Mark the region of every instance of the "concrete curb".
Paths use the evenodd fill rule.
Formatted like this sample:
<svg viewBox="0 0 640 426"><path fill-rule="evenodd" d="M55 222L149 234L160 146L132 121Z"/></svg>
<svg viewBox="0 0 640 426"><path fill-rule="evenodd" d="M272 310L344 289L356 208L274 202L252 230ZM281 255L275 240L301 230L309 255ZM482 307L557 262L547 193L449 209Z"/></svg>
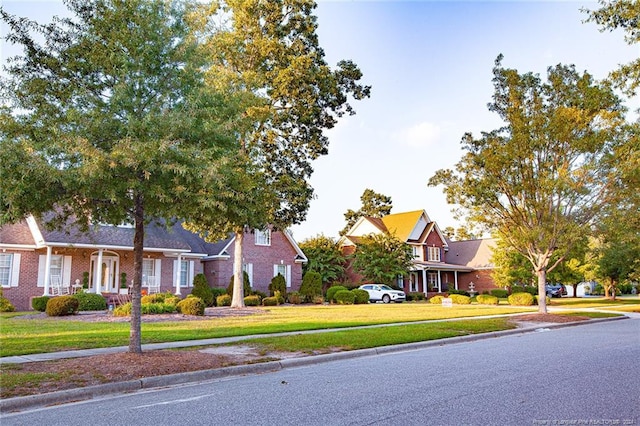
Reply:
<svg viewBox="0 0 640 426"><path fill-rule="evenodd" d="M496 338L512 335L530 333L540 330L561 328L627 319L627 315L618 317L602 318L568 323L552 324L541 327L532 327L471 335L373 348L286 359L261 363L240 365L216 369L195 371L191 372L149 377L141 379L93 386L0 400L0 413L5 413L20 411L26 409L88 400L102 396L121 393L128 393L143 390L218 379L226 377L275 372L283 369L368 356L372 356L453 344Z"/></svg>

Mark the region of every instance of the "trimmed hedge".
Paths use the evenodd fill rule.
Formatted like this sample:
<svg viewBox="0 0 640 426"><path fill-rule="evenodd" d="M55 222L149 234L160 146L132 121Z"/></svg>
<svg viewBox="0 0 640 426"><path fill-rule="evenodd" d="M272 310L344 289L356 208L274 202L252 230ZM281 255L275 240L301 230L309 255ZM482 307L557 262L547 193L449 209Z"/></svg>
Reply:
<svg viewBox="0 0 640 426"><path fill-rule="evenodd" d="M349 305L354 304L356 296L355 295L352 291L348 290L339 290L334 294L334 298L337 304L344 305Z"/></svg>
<svg viewBox="0 0 640 426"><path fill-rule="evenodd" d="M101 294L89 293L80 292L71 296L79 301L78 310L81 311L103 311L107 309L107 305L106 300Z"/></svg>
<svg viewBox="0 0 640 426"><path fill-rule="evenodd" d="M193 282L193 288L191 294L202 299L206 306L214 306L214 295L212 290L207 281L206 277L203 273L199 273L194 277Z"/></svg>
<svg viewBox="0 0 640 426"><path fill-rule="evenodd" d="M287 291L286 286L286 282L285 277L278 273L275 277L273 277L268 287L270 292L270 296L276 296L279 292L280 296L285 297Z"/></svg>
<svg viewBox="0 0 640 426"><path fill-rule="evenodd" d="M271 297L265 297L262 301L262 305L265 306L275 306L279 305L279 298L274 296L269 296Z"/></svg>
<svg viewBox="0 0 640 426"><path fill-rule="evenodd" d="M524 292L520 293L515 293L510 295L507 300L510 305L519 306L530 306L534 304L534 297L529 293Z"/></svg>
<svg viewBox="0 0 640 426"><path fill-rule="evenodd" d="M244 297L244 302L245 306L259 306L261 301L259 296L257 295L252 295Z"/></svg>
<svg viewBox="0 0 640 426"><path fill-rule="evenodd" d="M299 291L300 295L308 302L312 301L314 296L322 296L322 279L321 275L317 272L313 271L309 271L304 275Z"/></svg>
<svg viewBox="0 0 640 426"><path fill-rule="evenodd" d="M335 294L339 291L348 290L345 286L339 285L335 285L333 286L328 288L326 294L327 300L331 303L336 301L335 298Z"/></svg>
<svg viewBox="0 0 640 426"><path fill-rule="evenodd" d="M450 294L450 300L451 298L453 304L466 305L471 303L471 298L468 296L461 294Z"/></svg>
<svg viewBox="0 0 640 426"><path fill-rule="evenodd" d="M219 306L217 303L217 298L222 295L228 294L226 288L216 287L212 288L211 287L213 298L213 306Z"/></svg>
<svg viewBox="0 0 640 426"><path fill-rule="evenodd" d="M406 294L407 301L421 301L426 300L426 297L424 293L420 292L410 292Z"/></svg>
<svg viewBox="0 0 640 426"><path fill-rule="evenodd" d="M216 299L216 306L220 307L225 306L231 306L232 298L229 294L225 294L218 296Z"/></svg>
<svg viewBox="0 0 640 426"><path fill-rule="evenodd" d="M47 303L45 311L48 316L64 316L77 314L78 310L79 302L77 299L70 295L64 295L51 298Z"/></svg>
<svg viewBox="0 0 640 426"><path fill-rule="evenodd" d="M429 303L434 304L442 304L442 299L445 298L441 295L437 295L435 296L434 296L429 299Z"/></svg>
<svg viewBox="0 0 640 426"><path fill-rule="evenodd" d="M497 297L490 295L485 294L481 294L476 296L476 300L478 304L487 305L497 305L499 304L499 300Z"/></svg>
<svg viewBox="0 0 640 426"><path fill-rule="evenodd" d="M358 289L355 289L351 290L355 297L354 303L357 304L365 304L369 303L369 294L366 290Z"/></svg>
<svg viewBox="0 0 640 426"><path fill-rule="evenodd" d="M180 301L176 306L178 312L183 314L188 315L204 316L205 308L205 304L201 298L193 296L194 297L188 297Z"/></svg>
<svg viewBox="0 0 640 426"><path fill-rule="evenodd" d="M45 312L46 311L46 307L48 300L52 298L49 296L41 296L37 297L32 298L32 308L37 311L41 312Z"/></svg>
<svg viewBox="0 0 640 426"><path fill-rule="evenodd" d="M303 296L298 292L293 291L295 292L290 292L287 296L289 303L297 305L302 303L303 301Z"/></svg>
<svg viewBox="0 0 640 426"><path fill-rule="evenodd" d="M5 297L4 296L2 292L2 289L0 287L0 312L14 312L15 310L15 306Z"/></svg>
<svg viewBox="0 0 640 426"><path fill-rule="evenodd" d="M451 289L447 292L451 295L457 294L459 295L470 296L470 294L468 291L462 290ZM455 300L454 303L456 303Z"/></svg>
<svg viewBox="0 0 640 426"><path fill-rule="evenodd" d="M490 292L491 295L496 297L499 298L507 298L508 296L509 295L507 290L501 289L492 289Z"/></svg>

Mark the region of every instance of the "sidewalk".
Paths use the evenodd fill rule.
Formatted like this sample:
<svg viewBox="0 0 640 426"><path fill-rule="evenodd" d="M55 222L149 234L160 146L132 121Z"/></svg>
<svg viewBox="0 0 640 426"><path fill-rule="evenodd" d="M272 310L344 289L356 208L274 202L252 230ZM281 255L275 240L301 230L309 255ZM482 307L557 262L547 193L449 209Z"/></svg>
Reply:
<svg viewBox="0 0 640 426"><path fill-rule="evenodd" d="M79 388L48 393L0 400L0 414L49 405L88 400L112 394L124 393L202 381L212 380L231 376L272 372L288 368L365 356L369 356L480 340L533 332L541 332L553 329L634 318L640 319L640 314L633 314L624 316L563 323L539 323L515 329L435 340L326 354L283 359L268 362L242 365L161 376L148 377L140 379ZM172 342L143 345L143 351L234 343L253 338L329 332L346 329L342 328L244 336L177 342ZM1 358L1 363L17 363L54 360L59 359L129 351L127 346L71 351ZM416 322L354 327L348 329L397 326ZM468 318L423 321L421 323L455 321ZM473 318L488 318L516 316L520 314L508 314Z"/></svg>

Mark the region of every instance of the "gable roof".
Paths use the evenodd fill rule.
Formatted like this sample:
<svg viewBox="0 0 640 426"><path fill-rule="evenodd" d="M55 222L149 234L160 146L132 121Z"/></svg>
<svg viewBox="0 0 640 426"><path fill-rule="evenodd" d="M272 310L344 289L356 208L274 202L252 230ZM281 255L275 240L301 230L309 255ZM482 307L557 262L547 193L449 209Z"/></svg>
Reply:
<svg viewBox="0 0 640 426"><path fill-rule="evenodd" d="M422 217L425 217L426 221L430 221L424 210L418 210L407 212L387 215L382 218L382 221L388 233L392 234L402 241L408 241L416 229Z"/></svg>
<svg viewBox="0 0 640 426"><path fill-rule="evenodd" d="M450 263L468 266L477 269L490 269L494 267L492 259L493 251L496 245L495 239L490 238L488 239L480 239L461 241L449 241L449 251L446 259Z"/></svg>

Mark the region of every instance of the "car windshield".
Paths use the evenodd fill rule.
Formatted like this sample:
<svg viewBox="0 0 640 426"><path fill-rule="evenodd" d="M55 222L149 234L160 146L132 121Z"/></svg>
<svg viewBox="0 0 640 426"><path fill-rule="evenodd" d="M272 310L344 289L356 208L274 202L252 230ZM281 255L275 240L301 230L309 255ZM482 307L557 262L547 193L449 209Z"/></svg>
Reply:
<svg viewBox="0 0 640 426"><path fill-rule="evenodd" d="M388 287L390 286L384 285L380 285L380 288L383 290L392 290L392 288Z"/></svg>

